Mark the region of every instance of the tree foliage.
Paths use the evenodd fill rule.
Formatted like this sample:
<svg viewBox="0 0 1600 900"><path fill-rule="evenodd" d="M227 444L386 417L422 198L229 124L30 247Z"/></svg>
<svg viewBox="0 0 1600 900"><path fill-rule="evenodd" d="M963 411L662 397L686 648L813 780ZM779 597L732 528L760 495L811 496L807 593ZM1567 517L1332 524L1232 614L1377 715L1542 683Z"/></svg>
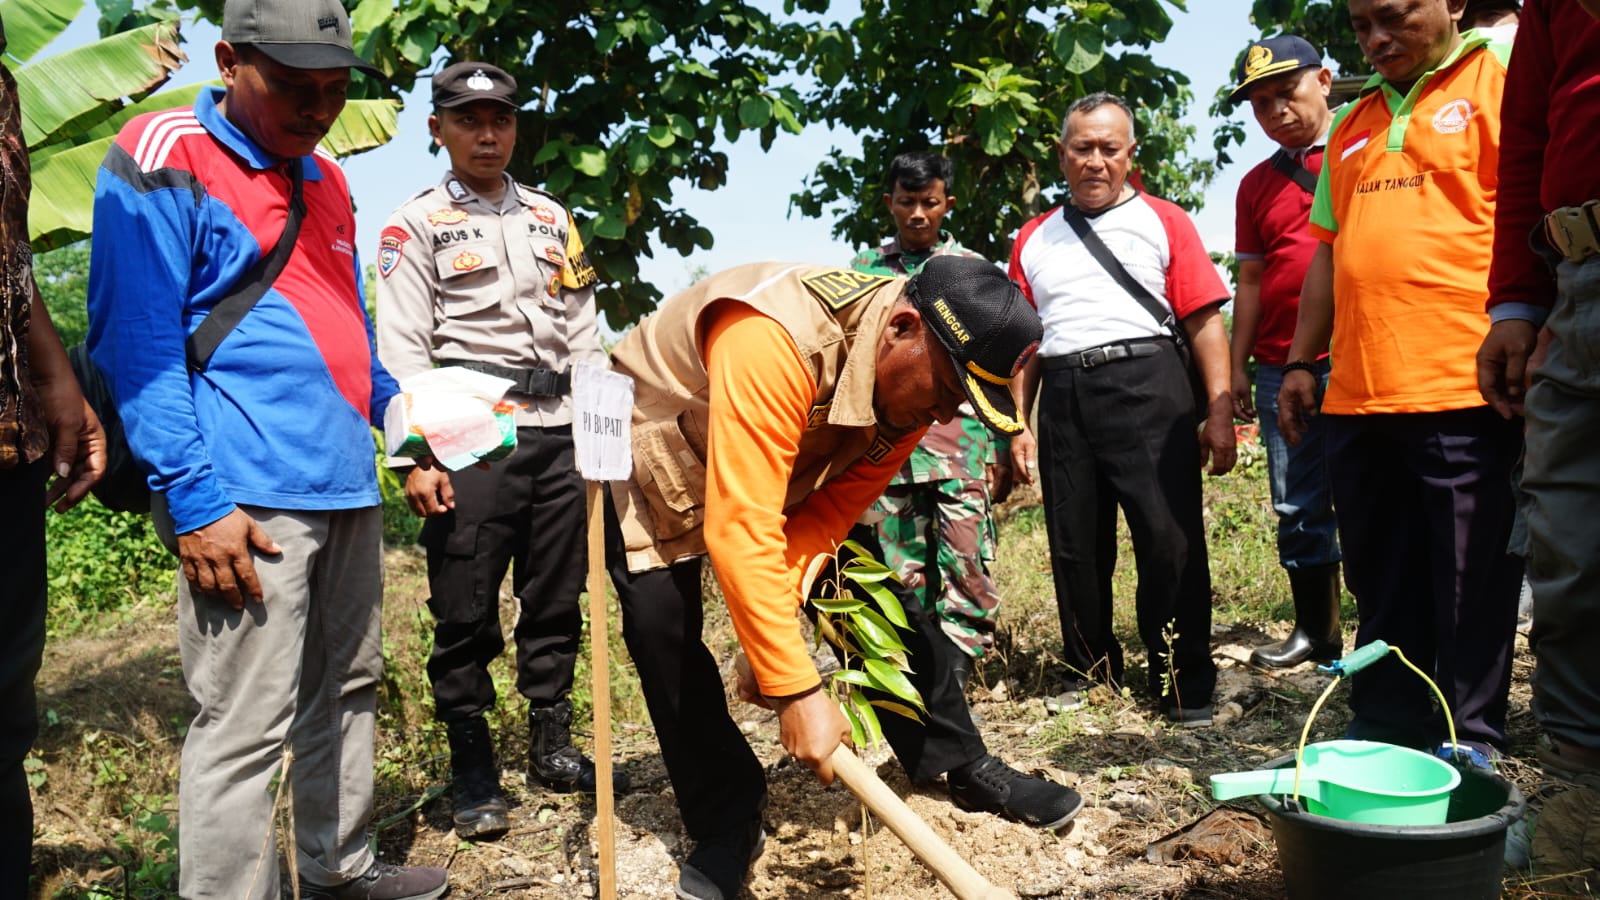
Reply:
<svg viewBox="0 0 1600 900"><path fill-rule="evenodd" d="M602 4L589 0L358 0L351 11L357 51L385 73L380 81L362 79L354 86L357 96L395 96L443 65L460 60L482 60L504 68L515 77L527 102L519 117L519 142L508 169L517 179L560 195L575 211L581 233L601 280L596 300L613 327L621 327L653 309L662 293L638 278L638 257L651 255L651 240L684 255L712 246L712 232L673 203L675 182L684 179L706 190L725 185L729 160L715 143L754 131L767 147L780 131L800 132L800 99L793 89L772 82L784 66L769 40L776 27L770 16L742 0L622 0ZM222 0L177 0L220 22ZM432 173L413 173L420 190ZM420 133L403 139L427 142Z"/></svg>
<svg viewBox="0 0 1600 900"><path fill-rule="evenodd" d="M1187 76L1154 63L1147 48L1166 38L1173 24L1168 7L1184 10L1184 0L1057 0L864 0L857 18L817 28L789 30L796 57L817 82L804 98L818 118L861 135L859 157L834 147L791 201L806 216L835 215L834 236L856 245L873 242L882 232L882 177L890 159L900 151L930 149L953 159L959 204L953 226L962 243L998 260L1008 253L1011 233L1024 221L1059 201L1065 192L1054 150L1069 102L1098 89L1122 95L1136 109L1139 144L1136 159L1147 189L1192 208L1198 206L1215 167L1189 156L1194 129L1179 122L1192 99ZM825 0L787 0L786 8L825 12Z"/></svg>

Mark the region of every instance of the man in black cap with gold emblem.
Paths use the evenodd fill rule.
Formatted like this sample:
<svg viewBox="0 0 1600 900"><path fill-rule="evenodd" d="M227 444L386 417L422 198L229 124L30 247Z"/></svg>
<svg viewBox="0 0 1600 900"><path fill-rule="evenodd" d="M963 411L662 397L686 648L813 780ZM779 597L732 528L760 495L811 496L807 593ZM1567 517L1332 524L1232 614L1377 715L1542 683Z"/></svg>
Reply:
<svg viewBox="0 0 1600 900"><path fill-rule="evenodd" d="M727 710L718 664L702 641L701 558L709 555L748 664L741 667L740 696L777 711L783 748L829 783L834 779L829 756L851 733L809 654L798 618L812 561L831 555L914 449L931 423L950 421L964 400L998 434L1021 430L1008 384L1039 343L1040 321L1004 272L981 260L940 255L909 280L807 265L759 262L716 274L668 300L615 347L612 367L635 381L633 480L612 483L607 505L607 562L623 608L623 627L687 832L696 845L683 864L676 894L691 900L733 900L764 842L760 816L768 801L763 768ZM927 714L921 722L886 713L880 719L885 734L911 778L922 783L945 775L953 801L964 810L991 812L1040 828L1062 827L1081 809L1082 797L1067 787L1020 773L989 753L974 727L938 622L910 591L894 586L911 628L900 631Z"/></svg>
<svg viewBox="0 0 1600 900"><path fill-rule="evenodd" d="M499 612L499 589L509 567L519 608L515 628L517 690L529 700L530 780L557 792L595 791L595 765L569 743L570 693L583 623L578 602L585 570L585 489L574 463L569 371L575 362L606 365L598 333L590 267L571 214L553 195L519 184L505 172L517 137L516 82L494 65L471 61L454 63L434 76L430 133L451 159L444 178L399 206L379 236L377 338L380 357L398 379L441 365L459 365L516 381L506 398L517 405L517 451L490 466L449 473L438 467L414 466L406 473L406 496L413 511L427 518L419 538L427 551L435 643L428 665L438 719L446 724L451 752L455 828L463 838L496 838L510 827L485 713L497 700L488 665L505 647Z"/></svg>
<svg viewBox="0 0 1600 900"><path fill-rule="evenodd" d="M1341 656L1339 550L1321 419L1311 419L1299 442L1291 447L1277 427L1277 399L1298 315L1301 287L1318 242L1307 230L1312 201L1333 114L1327 106L1332 77L1314 46L1296 35L1280 35L1253 42L1238 61L1230 103L1247 103L1260 127L1280 148L1244 176L1237 191L1235 252L1240 267L1233 309L1232 388L1235 415L1249 421L1259 416L1261 441L1266 450L1270 495L1278 518L1277 541L1280 563L1288 574L1295 615L1295 626L1286 640L1254 649L1251 663L1266 668L1285 668L1311 660L1326 662ZM1331 365L1324 347L1309 364L1319 394L1326 390ZM1249 362L1256 360L1253 397Z"/></svg>

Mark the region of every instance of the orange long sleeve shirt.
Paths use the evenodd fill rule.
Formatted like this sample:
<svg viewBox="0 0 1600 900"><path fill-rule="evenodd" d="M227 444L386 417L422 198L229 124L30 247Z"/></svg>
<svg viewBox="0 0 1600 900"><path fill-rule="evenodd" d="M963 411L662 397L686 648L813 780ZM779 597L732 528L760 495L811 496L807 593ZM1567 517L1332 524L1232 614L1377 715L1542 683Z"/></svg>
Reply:
<svg viewBox="0 0 1600 900"><path fill-rule="evenodd" d="M800 594L804 573L817 554L832 554L859 516L881 493L923 436L922 428L903 437L875 464L861 457L837 477L787 511L783 507L809 414L816 401L817 387L791 338L777 322L739 302L720 303L705 313L702 346L708 373L710 397L705 528L706 546L729 608L731 620L763 695L774 697L793 696L820 683L796 614L805 599Z"/></svg>

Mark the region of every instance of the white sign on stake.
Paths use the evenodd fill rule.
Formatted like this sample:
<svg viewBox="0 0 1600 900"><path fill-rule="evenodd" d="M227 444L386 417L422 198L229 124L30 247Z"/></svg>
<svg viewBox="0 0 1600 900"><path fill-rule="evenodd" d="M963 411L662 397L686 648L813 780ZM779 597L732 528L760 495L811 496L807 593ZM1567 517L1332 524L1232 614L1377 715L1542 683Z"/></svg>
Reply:
<svg viewBox="0 0 1600 900"><path fill-rule="evenodd" d="M577 466L583 477L591 481L617 481L631 478L633 468L630 429L634 398L634 383L630 377L586 363L577 363L572 374L573 429Z"/></svg>

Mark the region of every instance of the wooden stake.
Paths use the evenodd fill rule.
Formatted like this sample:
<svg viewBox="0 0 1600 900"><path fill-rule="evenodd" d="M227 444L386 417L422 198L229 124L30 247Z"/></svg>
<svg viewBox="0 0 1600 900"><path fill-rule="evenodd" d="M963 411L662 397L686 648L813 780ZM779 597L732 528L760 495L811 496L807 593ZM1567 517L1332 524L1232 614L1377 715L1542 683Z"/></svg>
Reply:
<svg viewBox="0 0 1600 900"><path fill-rule="evenodd" d="M848 747L842 744L834 750L830 760L835 774L913 853L959 900L1016 900L1015 893L991 884L948 845L914 812Z"/></svg>
<svg viewBox="0 0 1600 900"><path fill-rule="evenodd" d="M596 814L594 826L598 842L599 900L616 900L616 863L609 682L609 630L607 613L603 502L604 482L587 481L588 543L588 588L590 611L591 669L594 746L593 750L596 770Z"/></svg>

